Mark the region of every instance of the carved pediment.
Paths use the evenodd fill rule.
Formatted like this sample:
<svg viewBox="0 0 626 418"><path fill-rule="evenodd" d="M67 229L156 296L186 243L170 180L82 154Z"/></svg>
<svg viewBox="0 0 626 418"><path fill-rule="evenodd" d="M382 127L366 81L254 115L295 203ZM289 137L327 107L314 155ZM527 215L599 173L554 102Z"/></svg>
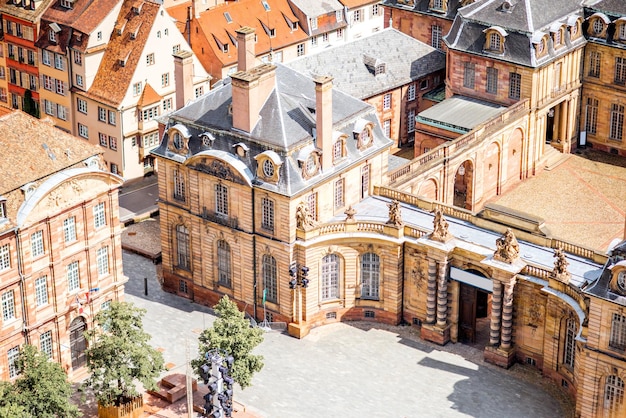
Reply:
<svg viewBox="0 0 626 418"><path fill-rule="evenodd" d="M190 165L190 167L196 170L216 177L225 180L240 184L246 184L242 176L228 164L220 160L211 158L202 158L201 160Z"/></svg>

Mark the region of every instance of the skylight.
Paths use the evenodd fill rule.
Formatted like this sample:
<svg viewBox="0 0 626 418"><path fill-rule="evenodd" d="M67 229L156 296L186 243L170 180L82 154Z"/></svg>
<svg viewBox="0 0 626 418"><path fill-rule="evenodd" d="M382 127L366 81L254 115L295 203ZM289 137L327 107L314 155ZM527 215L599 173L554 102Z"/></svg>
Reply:
<svg viewBox="0 0 626 418"><path fill-rule="evenodd" d="M262 3L263 6L266 12L269 12L270 11L270 7L268 3L266 2L268 1L263 0Z"/></svg>
<svg viewBox="0 0 626 418"><path fill-rule="evenodd" d="M232 23L232 18L229 12L224 12L224 16L227 22L228 23Z"/></svg>

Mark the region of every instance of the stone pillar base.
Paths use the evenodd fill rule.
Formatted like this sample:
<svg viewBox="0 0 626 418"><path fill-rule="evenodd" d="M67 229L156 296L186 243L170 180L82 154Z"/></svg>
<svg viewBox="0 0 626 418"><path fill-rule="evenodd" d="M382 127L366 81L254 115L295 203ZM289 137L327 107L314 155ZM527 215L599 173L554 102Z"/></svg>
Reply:
<svg viewBox="0 0 626 418"><path fill-rule="evenodd" d="M297 323L289 323L288 326L288 334L293 337L300 339L305 337L310 331L310 326L304 321L299 324Z"/></svg>
<svg viewBox="0 0 626 418"><path fill-rule="evenodd" d="M447 325L445 328L441 328L434 324L423 324L421 328L421 332L420 337L423 339L443 346L450 341L450 331L451 325Z"/></svg>
<svg viewBox="0 0 626 418"><path fill-rule="evenodd" d="M515 360L515 348L505 349L501 349L500 347L486 346L484 352L484 360L489 363L494 364L500 367L507 369L512 366Z"/></svg>

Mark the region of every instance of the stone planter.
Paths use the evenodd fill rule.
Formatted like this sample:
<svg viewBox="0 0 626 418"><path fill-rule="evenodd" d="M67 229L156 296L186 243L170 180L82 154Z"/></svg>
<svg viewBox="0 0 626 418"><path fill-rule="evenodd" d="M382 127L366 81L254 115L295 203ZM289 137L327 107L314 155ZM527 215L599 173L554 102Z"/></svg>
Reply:
<svg viewBox="0 0 626 418"><path fill-rule="evenodd" d="M119 406L103 406L98 403L98 418L142 418L144 410L143 405L143 396L139 396L134 398L128 402Z"/></svg>

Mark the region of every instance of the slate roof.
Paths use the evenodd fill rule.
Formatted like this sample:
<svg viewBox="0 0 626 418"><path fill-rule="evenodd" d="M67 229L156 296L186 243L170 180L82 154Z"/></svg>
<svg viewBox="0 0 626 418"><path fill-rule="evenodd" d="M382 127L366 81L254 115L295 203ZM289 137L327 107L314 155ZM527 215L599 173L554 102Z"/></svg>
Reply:
<svg viewBox="0 0 626 418"><path fill-rule="evenodd" d="M315 85L312 79L281 64L276 64L276 85L260 111L260 120L249 135L232 129L232 116L228 114L232 100L232 85L228 83L218 87L181 109L169 115L167 126L184 125L191 136L188 155L180 156L169 151L167 133L158 148L151 152L156 155L180 162L200 153L227 153L245 164L249 173L256 173L256 162L254 157L263 152L274 151L283 161L280 171L280 180L278 184L263 183L253 178L247 179L259 188L290 196L294 195L314 186L356 162L369 157L392 145L392 141L385 137L377 118L375 108L334 88L332 92L332 108L333 130L349 136L346 142L347 156L343 162L306 180L302 178L298 159L302 149L315 150L315 142L312 137L315 115L306 113L315 108ZM373 145L362 151L358 150L352 137L355 124L360 119L374 124ZM242 159L234 151L233 145L244 142L249 151ZM204 146L199 136L208 131L215 139L212 146Z"/></svg>
<svg viewBox="0 0 626 418"><path fill-rule="evenodd" d="M487 102L472 98L461 96L453 96L417 114L417 121L439 127L443 126L447 129L452 129L457 132L468 132L481 123L487 121L507 108Z"/></svg>
<svg viewBox="0 0 626 418"><path fill-rule="evenodd" d="M420 14L426 14L449 20L453 20L457 14L457 10L461 7L462 0L448 0L448 8L445 13L437 12L430 9L430 0L415 0L414 5L408 5L401 3L399 3L395 0L383 0L382 3L385 7L390 7L413 11Z"/></svg>
<svg viewBox="0 0 626 418"><path fill-rule="evenodd" d="M618 294L612 291L609 285L613 275L612 271L613 267L619 263L623 265L626 259L626 241L622 241L609 251L609 258L602 270L600 277L593 285L588 287L585 292L626 307L626 297Z"/></svg>
<svg viewBox="0 0 626 418"><path fill-rule="evenodd" d="M0 195L8 200L7 210L9 217L9 224L14 225L16 213L24 198L15 198L22 196L21 187L31 182L36 182L60 171L76 165L93 156L101 154L101 149L56 128L50 119L39 120L21 111L10 111L3 108L0 112L0 147L3 151L3 155L0 161ZM0 225L0 230L7 230L8 224Z"/></svg>
<svg viewBox="0 0 626 418"><path fill-rule="evenodd" d="M141 58L148 37L158 12L160 5L149 1L135 0L125 0L123 4L114 28L123 28L121 35L115 29L112 34L101 63L92 85L86 94L93 99L114 107L119 107L127 92L138 63ZM142 5L139 14L133 13L132 8L137 5ZM121 60L125 60L125 64L121 65Z"/></svg>
<svg viewBox="0 0 626 418"><path fill-rule="evenodd" d="M294 6L301 10L304 14L310 18L316 17L337 11L343 11L344 7L338 0L324 0L320 1L302 0L289 0Z"/></svg>
<svg viewBox="0 0 626 418"><path fill-rule="evenodd" d="M592 10L596 11L601 12L607 15L618 16L626 16L626 1L622 0L592 0L587 2L586 7Z"/></svg>
<svg viewBox="0 0 626 418"><path fill-rule="evenodd" d="M13 0L0 0L0 13L1 13L20 18L30 22L37 22L41 16L52 3L60 0L44 0L35 2L35 9L33 10L27 5L26 7L22 6L20 1L18 4L13 4Z"/></svg>
<svg viewBox="0 0 626 418"><path fill-rule="evenodd" d="M583 10L579 1L565 0L508 0L512 5L508 11L504 11L503 6L504 0L479 0L460 9L449 32L443 39L450 49L457 50L529 67L538 67L550 62L556 58L584 45L587 41L581 36L574 40L570 39L568 30L565 36L565 46L555 50L550 40L547 54L539 58L536 57L533 41L539 39L546 34L550 34L550 29L555 22L567 26L569 17L583 17ZM493 26L498 26L507 32L504 51L502 54L484 50L485 40L485 35L484 31Z"/></svg>
<svg viewBox="0 0 626 418"><path fill-rule="evenodd" d="M432 47L394 29L390 28L339 46L327 48L318 53L305 56L290 62L288 66L308 76L323 75L332 75L334 87L360 99L366 99L414 81L434 72L444 69L446 59L444 53ZM386 64L385 74L376 75L364 62L364 57L372 57Z"/></svg>

